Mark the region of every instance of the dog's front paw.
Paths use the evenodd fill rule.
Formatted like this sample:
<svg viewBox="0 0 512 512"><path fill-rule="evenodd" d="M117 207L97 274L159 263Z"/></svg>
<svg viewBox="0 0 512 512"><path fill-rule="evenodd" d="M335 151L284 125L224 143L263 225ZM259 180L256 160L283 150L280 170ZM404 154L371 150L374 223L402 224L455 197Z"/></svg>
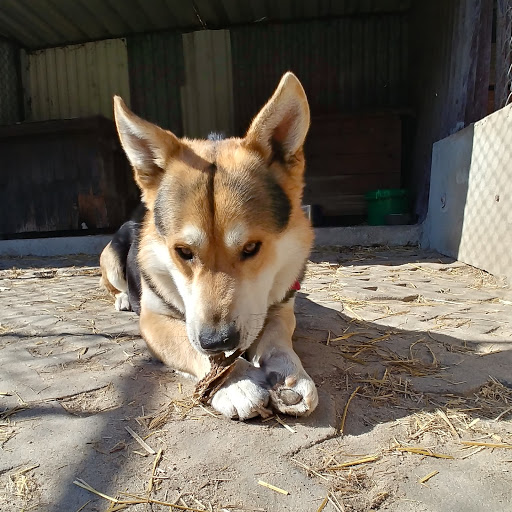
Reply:
<svg viewBox="0 0 512 512"><path fill-rule="evenodd" d="M115 309L118 311L131 311L131 307L128 294L125 292L121 292L116 295L115 304Z"/></svg>
<svg viewBox="0 0 512 512"><path fill-rule="evenodd" d="M255 367L244 359L238 359L235 364L235 368L230 375L222 387L214 395L211 402L212 407L225 416L229 418L236 418L243 420L258 416L267 417L271 415L271 411L267 409L269 398L269 393L265 386L265 375L260 369Z"/></svg>
<svg viewBox="0 0 512 512"><path fill-rule="evenodd" d="M278 382L270 390L270 401L273 408L285 414L296 416L306 416L315 410L318 404L318 393L315 385L312 379L305 372L301 372L298 376L294 375L286 377L283 382Z"/></svg>
<svg viewBox="0 0 512 512"><path fill-rule="evenodd" d="M297 355L293 352L275 351L263 361L262 367L266 375L269 387L270 403L273 409L292 416L306 416L313 412L318 404L318 393L315 384L309 375L305 371Z"/></svg>

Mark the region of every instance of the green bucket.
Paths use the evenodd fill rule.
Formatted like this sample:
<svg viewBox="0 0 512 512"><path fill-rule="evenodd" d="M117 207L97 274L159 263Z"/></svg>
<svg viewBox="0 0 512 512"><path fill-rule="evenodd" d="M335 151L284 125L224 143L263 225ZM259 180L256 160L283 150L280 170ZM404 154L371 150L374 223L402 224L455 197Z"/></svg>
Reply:
<svg viewBox="0 0 512 512"><path fill-rule="evenodd" d="M407 214L409 210L408 195L406 189L381 189L368 192L364 195L367 202L368 210L368 225L387 225L386 216L393 214Z"/></svg>

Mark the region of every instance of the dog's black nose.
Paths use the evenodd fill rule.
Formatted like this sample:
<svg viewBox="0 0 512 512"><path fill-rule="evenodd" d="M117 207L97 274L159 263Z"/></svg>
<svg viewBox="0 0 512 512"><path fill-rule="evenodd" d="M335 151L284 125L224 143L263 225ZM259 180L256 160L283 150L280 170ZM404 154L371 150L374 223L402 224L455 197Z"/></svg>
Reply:
<svg viewBox="0 0 512 512"><path fill-rule="evenodd" d="M199 334L199 339L201 347L205 350L213 352L220 352L232 350L238 346L240 339L240 333L233 323L216 329L209 327L203 327Z"/></svg>

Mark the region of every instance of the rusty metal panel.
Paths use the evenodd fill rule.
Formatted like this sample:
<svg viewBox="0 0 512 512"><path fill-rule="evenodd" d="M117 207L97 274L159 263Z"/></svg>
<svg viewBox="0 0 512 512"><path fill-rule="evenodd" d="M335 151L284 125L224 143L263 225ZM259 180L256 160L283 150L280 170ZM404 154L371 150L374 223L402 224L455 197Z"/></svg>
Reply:
<svg viewBox="0 0 512 512"><path fill-rule="evenodd" d="M19 57L19 47L12 43L4 41L0 41L0 124L11 124L21 121L21 87Z"/></svg>
<svg viewBox="0 0 512 512"><path fill-rule="evenodd" d="M126 41L122 39L111 39L102 41L36 51L28 55L28 74L31 111L27 116L29 120L38 120L61 119L101 114L112 119L112 96L119 93L129 105L130 97Z"/></svg>
<svg viewBox="0 0 512 512"><path fill-rule="evenodd" d="M251 119L270 95L284 72L291 70L295 72L303 84L309 99L313 118L335 112L355 112L371 109L398 108L408 104L408 20L406 14L394 14L310 22L268 25L256 25L231 29L235 117L235 129L240 133L244 131Z"/></svg>
<svg viewBox="0 0 512 512"><path fill-rule="evenodd" d="M204 138L211 132L220 132L228 136L233 135L233 90L230 33L226 30L218 30L214 31L204 30L183 35L183 43L185 67L185 83L181 90L184 132L187 137Z"/></svg>
<svg viewBox="0 0 512 512"><path fill-rule="evenodd" d="M163 32L159 33L134 36L127 38L131 99L132 109L140 116L152 122L181 136L183 132L183 128L180 95L180 89L184 82L184 67L182 37L180 33Z"/></svg>
<svg viewBox="0 0 512 512"><path fill-rule="evenodd" d="M424 244L452 257L497 275L507 277L512 285L512 252L508 249L512 244L512 183L510 179L510 163L512 159L512 105L509 105L460 131L434 144L432 162L432 174L428 215L424 231Z"/></svg>

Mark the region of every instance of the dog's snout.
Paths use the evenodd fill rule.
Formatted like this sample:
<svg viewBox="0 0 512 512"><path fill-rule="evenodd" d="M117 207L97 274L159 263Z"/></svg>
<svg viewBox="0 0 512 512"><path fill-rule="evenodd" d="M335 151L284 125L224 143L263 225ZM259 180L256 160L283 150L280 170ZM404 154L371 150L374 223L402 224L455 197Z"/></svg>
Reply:
<svg viewBox="0 0 512 512"><path fill-rule="evenodd" d="M213 352L219 352L233 350L238 346L240 339L240 333L234 324L231 324L216 328L208 327L203 327L199 334L199 340L201 347L205 350Z"/></svg>

